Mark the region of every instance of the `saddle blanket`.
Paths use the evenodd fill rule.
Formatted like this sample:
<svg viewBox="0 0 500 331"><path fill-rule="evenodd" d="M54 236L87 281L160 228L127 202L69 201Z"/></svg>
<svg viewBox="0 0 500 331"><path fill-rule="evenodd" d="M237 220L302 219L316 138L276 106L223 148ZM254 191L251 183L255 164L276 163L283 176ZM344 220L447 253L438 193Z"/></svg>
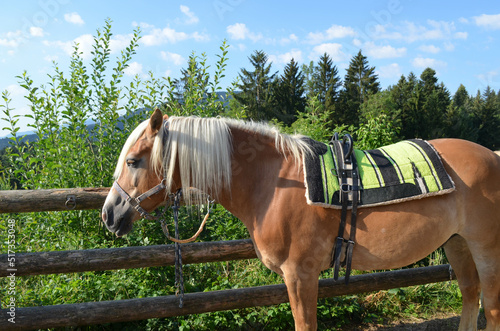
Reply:
<svg viewBox="0 0 500 331"><path fill-rule="evenodd" d="M396 203L431 196L446 194L454 191L455 186L451 178L447 173L437 152L427 141L416 139L404 141L391 145L368 151L352 150L356 159L361 183L358 207L368 207ZM308 204L340 209L342 205L340 187L340 179L337 172L338 164L331 145L318 142L307 138L309 144L315 152L314 156L304 156L304 178L306 189L306 196Z"/></svg>

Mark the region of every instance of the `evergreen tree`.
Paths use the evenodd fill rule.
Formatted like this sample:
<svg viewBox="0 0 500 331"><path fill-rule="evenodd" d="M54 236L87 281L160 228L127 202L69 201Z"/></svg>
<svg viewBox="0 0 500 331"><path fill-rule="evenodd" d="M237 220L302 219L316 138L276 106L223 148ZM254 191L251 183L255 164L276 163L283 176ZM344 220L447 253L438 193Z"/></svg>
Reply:
<svg viewBox="0 0 500 331"><path fill-rule="evenodd" d="M304 64L301 66L301 70L303 74L305 82L304 85L305 93L308 98L314 94L314 82L313 77L315 66L313 61L310 61L309 64Z"/></svg>
<svg viewBox="0 0 500 331"><path fill-rule="evenodd" d="M478 121L471 109L471 103L469 95L465 87L461 84L455 93L448 107L445 120L446 137L459 138L477 142L478 136Z"/></svg>
<svg viewBox="0 0 500 331"><path fill-rule="evenodd" d="M500 149L500 111L497 96L494 90L488 85L482 96L482 102L477 102L480 106L474 110L479 122L478 135L478 143L488 148L495 150ZM476 98L481 96L479 90Z"/></svg>
<svg viewBox="0 0 500 331"><path fill-rule="evenodd" d="M424 139L429 139L443 137L445 134L444 126L447 109L450 103L450 94L443 83L439 84L437 79L435 70L427 67L422 73L420 77L420 83L424 101L422 109L419 109L420 115L420 124L419 135Z"/></svg>
<svg viewBox="0 0 500 331"><path fill-rule="evenodd" d="M464 107L468 101L469 97L468 93L464 85L462 84L461 84L454 95L452 99L453 105L460 108L460 107Z"/></svg>
<svg viewBox="0 0 500 331"><path fill-rule="evenodd" d="M344 87L340 94L334 114L334 124L358 125L358 111L362 103L367 99L369 95L379 92L380 88L378 77L375 73L375 67L369 67L367 59L360 50L357 55L352 58L344 80Z"/></svg>
<svg viewBox="0 0 500 331"><path fill-rule="evenodd" d="M337 68L328 54L324 53L320 58L318 63L315 67L312 79L313 92L318 96L318 100L324 104L324 109L328 111L333 111L338 95L338 90L341 86L341 82L339 77Z"/></svg>
<svg viewBox="0 0 500 331"><path fill-rule="evenodd" d="M273 113L272 108L271 92L273 83L276 73L270 75L271 69L271 63L268 64L268 55L263 51L255 51L249 58L254 70L250 71L242 68L239 77L241 83L237 85L237 89L241 89L241 93L234 94L235 99L241 104L246 107L246 110L249 117L255 120L267 120L271 118Z"/></svg>
<svg viewBox="0 0 500 331"><path fill-rule="evenodd" d="M292 124L296 119L297 112L303 112L305 107L304 84L304 77L296 61L292 58L290 62L285 66L283 75L277 80L273 90L274 113L277 119L288 125Z"/></svg>

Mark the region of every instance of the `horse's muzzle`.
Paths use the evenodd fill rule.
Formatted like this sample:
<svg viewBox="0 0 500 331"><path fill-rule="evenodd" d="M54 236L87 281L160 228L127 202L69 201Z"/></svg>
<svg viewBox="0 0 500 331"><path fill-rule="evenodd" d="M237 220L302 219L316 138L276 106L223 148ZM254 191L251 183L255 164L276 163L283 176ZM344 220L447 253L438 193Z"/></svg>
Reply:
<svg viewBox="0 0 500 331"><path fill-rule="evenodd" d="M132 229L132 221L127 221L127 218L123 216L117 217L112 209L107 209L109 208L104 207L102 211L102 219L107 228L110 232L115 233L118 238L129 233Z"/></svg>

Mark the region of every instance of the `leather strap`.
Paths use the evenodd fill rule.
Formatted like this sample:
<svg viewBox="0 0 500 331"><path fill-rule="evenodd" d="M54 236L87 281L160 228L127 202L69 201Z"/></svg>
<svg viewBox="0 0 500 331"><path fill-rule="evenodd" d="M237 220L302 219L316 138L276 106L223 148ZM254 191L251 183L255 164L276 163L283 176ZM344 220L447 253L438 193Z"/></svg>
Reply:
<svg viewBox="0 0 500 331"><path fill-rule="evenodd" d="M148 212L140 206L141 202L146 199L154 195L159 193L166 188L165 184L163 179L160 183L151 189L135 198L133 198L119 185L117 181L113 182L113 187L127 203L131 204L132 207L143 217L150 220L157 220L157 218Z"/></svg>
<svg viewBox="0 0 500 331"><path fill-rule="evenodd" d="M347 135L344 137L342 142L338 140L338 135L336 135L334 140L331 141L337 161L337 168L340 179L340 195L342 204L341 215L337 237L334 245L334 249L332 257L331 267L334 267L334 280L338 280L341 263L341 255L343 244L347 244L344 262L346 266L346 270L345 283L348 284L350 277L353 250L355 243L357 212L357 207L359 199L359 177L357 165L355 158L352 154L353 143L351 137ZM344 239L344 235L347 219L347 212L349 201L349 194L351 194L352 201L351 220L351 230L349 240ZM353 184L349 184L348 178L351 178Z"/></svg>

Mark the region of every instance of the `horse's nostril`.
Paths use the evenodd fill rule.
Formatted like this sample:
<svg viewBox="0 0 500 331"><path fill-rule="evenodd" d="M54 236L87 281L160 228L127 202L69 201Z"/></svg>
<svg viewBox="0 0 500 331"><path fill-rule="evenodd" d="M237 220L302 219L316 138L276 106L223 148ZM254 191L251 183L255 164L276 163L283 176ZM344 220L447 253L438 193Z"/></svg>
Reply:
<svg viewBox="0 0 500 331"><path fill-rule="evenodd" d="M102 219L104 223L108 228L112 228L113 227L115 222L114 223L113 212L110 210L108 210L104 209L102 213Z"/></svg>

